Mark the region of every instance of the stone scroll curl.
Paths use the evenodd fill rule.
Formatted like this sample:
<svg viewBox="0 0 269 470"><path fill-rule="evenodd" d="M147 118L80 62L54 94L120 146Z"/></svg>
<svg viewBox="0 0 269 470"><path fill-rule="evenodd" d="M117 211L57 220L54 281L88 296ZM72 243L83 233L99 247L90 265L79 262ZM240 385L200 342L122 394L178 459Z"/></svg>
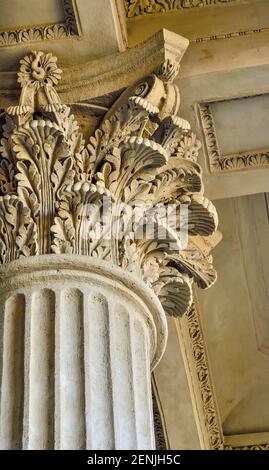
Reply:
<svg viewBox="0 0 269 470"><path fill-rule="evenodd" d="M32 52L21 60L18 79L22 89L19 104L6 110L6 119L1 131L0 188L0 263L8 263L23 256L36 256L46 254L75 254L103 259L134 273L153 289L168 314L175 316L183 315L192 305L192 281L202 288L209 287L216 279L211 256L204 253L196 242L197 237L209 237L217 228L217 213L212 203L204 197L201 170L197 160L200 144L191 130L189 123L178 115L180 99L178 88L173 82L178 70L178 65L168 60L151 75L123 91L88 141L85 140L69 107L62 103L55 87L62 76L56 58L44 52ZM147 225L151 222L151 236L147 237ZM183 230L188 237L182 242ZM107 203L109 207L109 221L107 222ZM182 217L187 208L187 218Z"/></svg>

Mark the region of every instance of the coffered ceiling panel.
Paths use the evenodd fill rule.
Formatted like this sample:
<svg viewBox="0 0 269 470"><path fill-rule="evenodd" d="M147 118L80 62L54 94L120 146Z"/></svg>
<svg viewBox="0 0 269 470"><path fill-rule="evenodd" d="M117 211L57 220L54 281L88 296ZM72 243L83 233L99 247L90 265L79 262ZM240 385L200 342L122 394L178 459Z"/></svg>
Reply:
<svg viewBox="0 0 269 470"><path fill-rule="evenodd" d="M64 3L60 0L42 0L42 2L31 0L24 1L20 0L1 0L0 29L2 30L16 29L23 26L30 26L38 24L51 24L65 21Z"/></svg>
<svg viewBox="0 0 269 470"><path fill-rule="evenodd" d="M34 49L50 51L61 59L61 67L65 67L84 63L103 56L110 55L124 49L123 29L121 25L119 4L114 0L105 0L99 1L91 0L0 0L0 71L8 72L16 69L18 61L30 51Z"/></svg>
<svg viewBox="0 0 269 470"><path fill-rule="evenodd" d="M268 131L269 125L269 116L268 112L269 106L269 94L266 94L257 96L233 100L229 100L222 102L214 102L211 106L217 132L220 151L226 154L269 147ZM231 133L233 133L233 140L230 139Z"/></svg>
<svg viewBox="0 0 269 470"><path fill-rule="evenodd" d="M21 0L12 0L9 2L6 0L2 0L1 6L0 27L0 47L5 48L13 47L19 44L37 42L44 40L61 39L74 35L78 35L80 31L78 16L76 13L76 0L45 0L41 3L31 0L24 3L24 9L21 8L22 4Z"/></svg>
<svg viewBox="0 0 269 470"><path fill-rule="evenodd" d="M249 97L204 103L201 103L198 107L200 114L201 124L203 131L208 162L211 172L233 171L250 170L254 168L263 168L269 166L269 141L268 136L269 118L268 114L269 98L269 93Z"/></svg>

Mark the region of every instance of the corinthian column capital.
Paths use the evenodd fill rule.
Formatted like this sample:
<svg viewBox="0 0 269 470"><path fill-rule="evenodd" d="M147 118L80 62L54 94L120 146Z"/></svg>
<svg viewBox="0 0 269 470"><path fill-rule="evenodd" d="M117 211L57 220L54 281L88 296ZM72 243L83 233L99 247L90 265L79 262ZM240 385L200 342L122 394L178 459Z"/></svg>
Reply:
<svg viewBox="0 0 269 470"><path fill-rule="evenodd" d="M173 81L179 70L179 64L169 58L153 73L120 93L90 138L85 138L68 106L62 103L55 87L62 76L56 58L46 52L34 52L21 59L18 80L22 88L19 104L7 108L2 133L0 153L0 295L3 367L1 381L0 447L7 449L17 448L32 449L153 449L155 445L151 396L150 373L164 353L167 336L166 313L173 316L182 316L191 307L193 280L202 288L210 286L216 278L211 259L200 240L211 235L217 228L217 216L214 206L204 197L200 165L196 162L200 144L191 130L189 123L178 115L180 100L179 90Z"/></svg>
<svg viewBox="0 0 269 470"><path fill-rule="evenodd" d="M53 253L64 253L91 256L106 260L134 273L155 291L167 313L175 316L185 314L192 302L192 285L193 279L201 287L208 287L216 279L210 256L204 255L195 242L195 237L212 235L217 225L217 216L214 206L203 195L201 171L197 159L200 143L192 132L189 123L177 115L179 107L179 90L173 82L180 65L169 59L152 74L125 90L112 106L91 138L86 143L69 107L61 103L55 87L61 75L56 58L43 52L34 52L22 59L18 76L22 89L19 105L7 108L1 143L0 190L0 261L5 264L24 256L34 256ZM182 243L184 229L188 236L187 242ZM187 217L183 218L187 206Z"/></svg>

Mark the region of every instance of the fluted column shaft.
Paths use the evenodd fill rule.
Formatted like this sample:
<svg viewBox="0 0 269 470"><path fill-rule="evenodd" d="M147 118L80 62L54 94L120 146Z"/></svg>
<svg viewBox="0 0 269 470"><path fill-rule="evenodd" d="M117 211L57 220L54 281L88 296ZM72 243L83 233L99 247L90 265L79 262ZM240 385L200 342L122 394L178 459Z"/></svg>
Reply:
<svg viewBox="0 0 269 470"><path fill-rule="evenodd" d="M121 269L106 263L79 256L51 255L16 261L0 268L1 336L1 385L0 446L4 449L154 449L154 437L150 374L163 352L166 339L166 323L162 307L152 292L141 282Z"/></svg>

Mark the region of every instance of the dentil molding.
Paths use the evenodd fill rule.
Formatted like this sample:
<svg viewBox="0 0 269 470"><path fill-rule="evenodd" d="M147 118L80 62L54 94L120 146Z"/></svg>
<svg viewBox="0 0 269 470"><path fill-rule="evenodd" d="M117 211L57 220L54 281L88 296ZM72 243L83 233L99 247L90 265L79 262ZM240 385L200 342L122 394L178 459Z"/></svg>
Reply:
<svg viewBox="0 0 269 470"><path fill-rule="evenodd" d="M227 7L242 4L242 8L245 8L241 0L125 0L125 8L127 20L132 21L140 20L143 17L148 17L168 14L199 10L211 9L211 7L215 7L221 9L221 7ZM239 24L233 31L229 29L225 32L216 32L213 34L199 36L199 35L194 38L190 39L190 43L200 43L222 39L226 39L242 37L260 33L264 33L269 31L267 24L261 27L244 27L238 28Z"/></svg>

